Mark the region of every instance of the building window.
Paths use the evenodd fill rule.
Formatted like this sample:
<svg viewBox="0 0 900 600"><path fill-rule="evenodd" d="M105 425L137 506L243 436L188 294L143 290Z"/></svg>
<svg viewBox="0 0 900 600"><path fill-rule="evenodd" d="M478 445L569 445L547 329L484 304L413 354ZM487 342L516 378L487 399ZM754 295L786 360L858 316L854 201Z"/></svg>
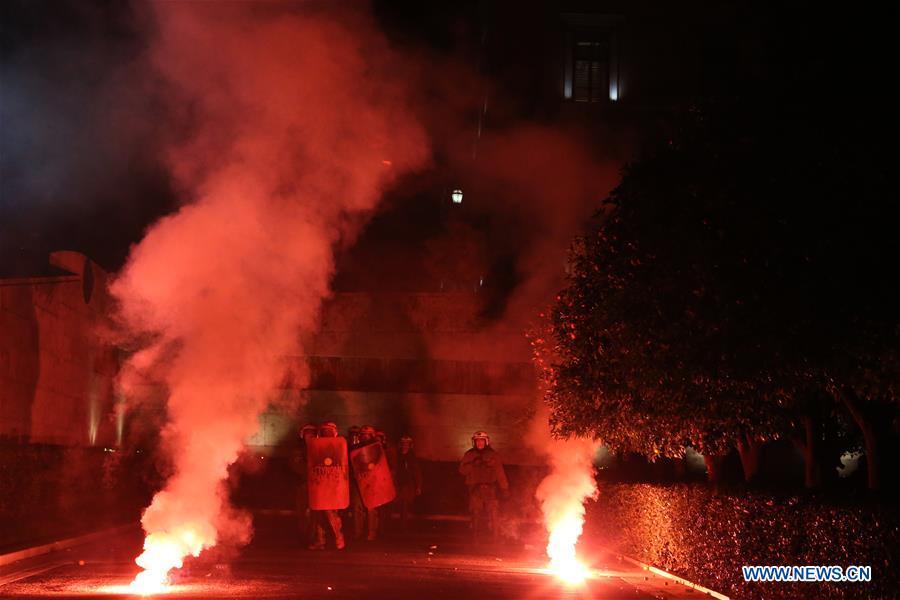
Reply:
<svg viewBox="0 0 900 600"><path fill-rule="evenodd" d="M575 14L563 13L562 18L564 24L565 50L563 94L566 99L585 103L614 102L620 99L618 40L617 32L622 22L621 17L614 15L590 14Z"/></svg>
<svg viewBox="0 0 900 600"><path fill-rule="evenodd" d="M577 102L593 102L606 101L609 97L609 45L608 40L580 40L575 42L573 49L573 92L572 99Z"/></svg>

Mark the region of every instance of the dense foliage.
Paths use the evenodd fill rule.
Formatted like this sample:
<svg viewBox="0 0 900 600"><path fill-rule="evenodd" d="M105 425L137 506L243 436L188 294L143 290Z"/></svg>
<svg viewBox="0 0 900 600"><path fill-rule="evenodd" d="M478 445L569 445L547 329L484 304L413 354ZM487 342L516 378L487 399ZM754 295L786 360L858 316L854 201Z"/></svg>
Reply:
<svg viewBox="0 0 900 600"><path fill-rule="evenodd" d="M729 493L694 485L601 484L598 502L589 504L583 543L594 543L664 569L734 598L751 599L801 598L834 599L895 597L900 581L896 549L900 543L900 519L895 509L887 503L837 503L824 500L818 495L776 496L760 491ZM868 583L748 583L743 581L741 565L866 565L872 566L872 581Z"/></svg>
<svg viewBox="0 0 900 600"><path fill-rule="evenodd" d="M861 434L873 458L897 416L898 312L893 290L898 250L894 201L890 198L885 157L849 143L850 131L826 131L803 119L789 124L771 121L771 115L736 105L697 107L680 115L672 129L625 169L620 185L607 197L589 229L573 243L568 283L558 296L546 335L535 338L556 433L563 435L593 435L618 451L637 451L649 456L679 456L689 444L712 456L737 447L744 457L760 443L782 436L794 436L810 462L807 485L819 484L815 464L826 439L848 448Z"/></svg>

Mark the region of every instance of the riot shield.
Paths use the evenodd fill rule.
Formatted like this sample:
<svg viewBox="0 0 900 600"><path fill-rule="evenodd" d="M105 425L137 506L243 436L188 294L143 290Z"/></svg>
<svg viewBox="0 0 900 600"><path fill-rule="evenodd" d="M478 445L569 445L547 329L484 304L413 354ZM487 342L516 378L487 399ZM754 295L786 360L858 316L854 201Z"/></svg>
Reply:
<svg viewBox="0 0 900 600"><path fill-rule="evenodd" d="M309 502L311 510L336 510L346 508L349 504L349 483L347 447L345 437L326 438L307 439L307 457Z"/></svg>
<svg viewBox="0 0 900 600"><path fill-rule="evenodd" d="M395 488L385 452L381 444L374 442L353 450L350 454L354 477L358 485L361 498L366 508L372 509L392 501L396 495Z"/></svg>

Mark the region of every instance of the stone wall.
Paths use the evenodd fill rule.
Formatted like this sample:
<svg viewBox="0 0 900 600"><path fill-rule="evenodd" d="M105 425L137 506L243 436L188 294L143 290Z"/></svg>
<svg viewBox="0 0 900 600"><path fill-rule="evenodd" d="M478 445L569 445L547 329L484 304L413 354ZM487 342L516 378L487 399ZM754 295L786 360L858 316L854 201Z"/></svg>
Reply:
<svg viewBox="0 0 900 600"><path fill-rule="evenodd" d="M324 303L320 328L314 336L301 340L306 355L321 356L376 357L512 362L526 362L530 360L530 351L518 327L486 320L481 314L483 298L474 293L338 293Z"/></svg>
<svg viewBox="0 0 900 600"><path fill-rule="evenodd" d="M52 541L137 520L158 483L153 475L152 454L145 452L131 452L113 451L109 448L47 444L0 443L0 553L39 543Z"/></svg>
<svg viewBox="0 0 900 600"><path fill-rule="evenodd" d="M289 441L303 421L335 420L343 430L350 425L372 423L395 439L404 433L414 435L420 455L430 460L456 460L469 447L472 431L486 428L497 446L512 462L532 462L520 441L534 405L535 381L527 344L520 329L495 325L480 317L481 298L475 293L411 294L338 293L323 304L320 329L299 341L304 355L286 358L290 372L298 374L274 394L273 408L260 417L260 431L249 443L271 449ZM106 291L107 275L99 267L78 253L60 252L50 258L62 273L55 277L2 280L0 290L0 438L38 443L119 447L123 435L139 431L141 422L158 424L164 407L147 404L126 420L115 417L113 381L117 367L116 350L103 342L98 332L109 315L110 300Z"/></svg>
<svg viewBox="0 0 900 600"><path fill-rule="evenodd" d="M535 377L528 345L521 328L489 322L480 316L481 298L475 293L424 293L394 294L338 293L323 305L321 325L315 335L300 341L306 355L294 358L293 372L305 374L288 393L301 408L296 412L275 409L263 416L260 434L254 440L255 445L274 446L304 421L334 420L342 428L370 423L382 429L393 439L407 433L414 437L418 454L428 460L456 461L471 444L471 434L478 429L488 430L497 449L511 462L528 465L536 461L521 440L536 404Z"/></svg>
<svg viewBox="0 0 900 600"><path fill-rule="evenodd" d="M142 479L148 468L134 468L150 454L124 454L119 447L122 420L115 419L113 382L117 369L117 351L98 335L109 310L105 272L85 257L72 251L52 254L51 263L59 270L56 276L0 280L0 548L9 549L121 523L136 518L149 493L149 485Z"/></svg>
<svg viewBox="0 0 900 600"><path fill-rule="evenodd" d="M291 377L273 395L272 407L260 417L260 431L249 441L255 450L272 457L235 492L239 498L253 491L260 496L248 504L269 507L284 495L278 492L291 479L278 469L302 422L335 420L343 430L353 424L374 423L394 439L407 432L415 437L417 453L427 462L428 491L418 503L419 511L462 512L465 495L455 467L476 429L487 429L508 463L533 463L521 441L534 401L534 375L527 345L520 331L489 324L479 317L480 298L475 294L337 294L323 305L321 329L299 342L304 354L285 359ZM50 261L60 270L52 277L0 280L0 547L6 548L75 533L137 516L161 481L154 477L153 442L165 419L164 389L149 385L145 396L125 417L116 416L113 383L118 367L118 352L100 335L111 311L106 272L79 253L53 253Z"/></svg>
<svg viewBox="0 0 900 600"><path fill-rule="evenodd" d="M72 252L58 252L51 255L51 261L63 274L53 277L0 280L0 439L67 445L111 445L116 442L117 430L112 408L113 400L112 382L117 368L116 349L102 341L98 333L108 310L109 299L106 292L106 273L82 255Z"/></svg>

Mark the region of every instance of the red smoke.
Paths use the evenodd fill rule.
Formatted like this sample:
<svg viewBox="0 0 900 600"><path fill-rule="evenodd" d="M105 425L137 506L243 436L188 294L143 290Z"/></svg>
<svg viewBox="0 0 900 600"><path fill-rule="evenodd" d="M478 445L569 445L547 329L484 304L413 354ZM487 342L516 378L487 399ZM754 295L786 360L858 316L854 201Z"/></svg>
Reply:
<svg viewBox="0 0 900 600"><path fill-rule="evenodd" d="M531 124L485 134L479 145L479 160L473 164L480 193L491 201L487 203L496 222L504 224L493 233L502 239L493 241L495 245L504 245L515 253L519 285L509 299L506 320L520 325L533 318L540 308L547 305L563 285L567 252L571 242L617 182L620 164L613 160L599 158L585 140L561 127Z"/></svg>
<svg viewBox="0 0 900 600"><path fill-rule="evenodd" d="M355 13L337 18L268 4L155 3L156 36L150 56L164 83L176 118L160 123L169 142L167 161L185 205L149 228L111 289L119 302L122 327L144 343L125 369L160 377L168 393L168 422L162 434L175 471L141 520L148 535L142 566L154 570L151 579L159 580L187 554L195 554L225 538L247 539L247 522L230 511L220 485L284 374L282 356L301 354L300 335L314 329L321 300L328 294L334 245L348 242L378 201L382 187L399 172L421 165L427 157L424 132L408 116L402 76L404 68L364 16Z"/></svg>

